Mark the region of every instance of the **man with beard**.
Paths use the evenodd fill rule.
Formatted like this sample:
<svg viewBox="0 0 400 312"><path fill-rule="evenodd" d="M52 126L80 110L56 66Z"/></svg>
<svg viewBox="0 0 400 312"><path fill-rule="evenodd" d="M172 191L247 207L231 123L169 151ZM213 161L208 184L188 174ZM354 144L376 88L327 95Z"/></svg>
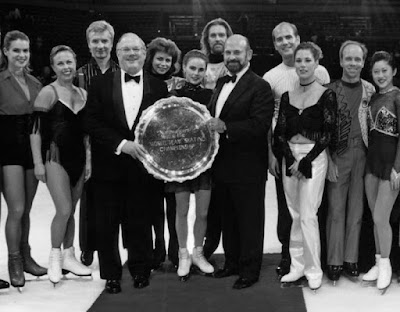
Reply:
<svg viewBox="0 0 400 312"><path fill-rule="evenodd" d="M207 23L203 30L201 39L200 41L202 52L208 56L209 62L207 66L204 84L204 87L210 89L214 89L217 81L220 77L224 76L227 72L226 68L224 64L223 54L224 50L224 46L226 39L232 35L232 30L229 24L225 20L221 18L217 18Z"/></svg>
<svg viewBox="0 0 400 312"><path fill-rule="evenodd" d="M235 290L249 287L258 281L262 262L264 234L264 200L268 166L268 149L267 134L271 123L274 107L272 92L269 84L250 70L250 61L252 57L252 51L247 38L240 35L233 35L226 40L224 52L224 62L228 70L228 75L219 79L213 96L209 105L209 109L213 117L209 122L210 128L220 133L219 150L212 167L212 173L215 186L214 193L216 205L221 208L222 216L223 246L225 253L225 264L223 269L218 270L215 274L216 279L234 275L239 275L233 286Z"/></svg>
<svg viewBox="0 0 400 312"><path fill-rule="evenodd" d="M207 65L205 78L203 83L205 88L214 89L219 78L224 76L227 72L224 62L224 46L227 39L233 34L230 26L226 21L221 18L217 18L207 23L203 30L201 39L200 41L202 52L208 56L209 62ZM207 219L207 228L204 246L204 254L207 259L212 255L219 245L221 234L221 215L220 208L215 203L213 192L212 192Z"/></svg>
<svg viewBox="0 0 400 312"><path fill-rule="evenodd" d="M282 56L282 63L268 71L263 77L271 86L274 95L275 103L275 107L273 123L274 128L278 118L280 100L283 93L294 90L299 84L299 79L294 66L294 52L300 42L297 27L293 24L286 22L281 22L272 30L272 37L275 49ZM287 205L282 182L282 175L281 171L282 163L282 159L277 159L272 152L272 127L269 134L269 171L275 178L277 196L278 214L278 219L277 230L278 238L282 245L281 260L276 270L280 277L289 273L290 265L289 245L292 220ZM315 76L320 84L325 84L330 82L330 77L325 67L318 65L315 71Z"/></svg>
<svg viewBox="0 0 400 312"><path fill-rule="evenodd" d="M89 50L91 54L91 58L88 63L77 70L77 77L74 82L75 85L88 90L93 77L116 71L119 67L111 58L111 51L113 46L114 30L110 24L103 20L99 20L91 23L85 32ZM80 216L79 233L80 247L82 252L81 257L81 262L88 266L92 264L93 260L93 253L96 248L95 233L95 208L93 205L93 192L90 178L85 184L80 203Z"/></svg>
<svg viewBox="0 0 400 312"><path fill-rule="evenodd" d="M361 79L360 75L367 56L367 49L364 44L354 41L345 41L339 50L340 64L343 70L341 79L326 86L335 92L338 103L338 114L337 145L336 153L329 160L327 189L328 199L327 240L327 252L328 278L335 282L340 278L342 271L348 276L352 278L359 276L358 263L359 242L363 211L364 191L364 172L366 161L366 148L368 144L367 112L370 99L375 90L372 84Z"/></svg>
<svg viewBox="0 0 400 312"><path fill-rule="evenodd" d="M143 111L160 99L168 96L167 86L164 82L143 72L143 66L146 56L146 48L142 39L133 33L127 33L122 36L117 44L117 54L120 70L96 77L90 86L84 121L85 129L92 139L92 183L96 195L93 199L96 210L96 239L102 244L98 244L98 250L101 278L106 280L106 292L117 293L121 291L120 282L122 275L122 265L118 246L119 228L120 224L125 237L125 243L128 253L128 269L133 278L135 288L143 288L149 285L152 260L152 241L151 218L153 211L159 207L164 187L163 181L157 180L147 172L138 158L145 157L144 147L135 142L135 128Z"/></svg>

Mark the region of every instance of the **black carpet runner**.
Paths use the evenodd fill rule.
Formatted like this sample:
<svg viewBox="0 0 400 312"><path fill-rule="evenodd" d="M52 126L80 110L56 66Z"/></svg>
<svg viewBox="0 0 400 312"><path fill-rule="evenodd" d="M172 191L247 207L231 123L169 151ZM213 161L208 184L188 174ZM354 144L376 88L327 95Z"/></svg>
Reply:
<svg viewBox="0 0 400 312"><path fill-rule="evenodd" d="M273 254L265 254L259 282L249 288L241 290L233 290L232 286L237 277L235 276L219 279L197 275L191 275L190 279L184 283L179 281L176 274L170 266L166 265L165 270L152 272L150 286L143 289L135 289L129 273L127 267L124 267L121 293L114 295L103 292L88 311L95 312L123 311L148 312L224 312L301 312L306 311L305 304L301 288L291 288L281 289L274 269L279 261L279 255ZM221 267L223 263L223 255L214 255L211 259L215 260L217 266Z"/></svg>

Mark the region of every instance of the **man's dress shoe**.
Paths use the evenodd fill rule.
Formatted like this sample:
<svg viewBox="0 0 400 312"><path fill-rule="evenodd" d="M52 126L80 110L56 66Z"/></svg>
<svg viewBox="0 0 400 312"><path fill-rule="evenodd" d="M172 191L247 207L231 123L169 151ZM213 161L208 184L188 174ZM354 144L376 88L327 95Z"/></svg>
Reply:
<svg viewBox="0 0 400 312"><path fill-rule="evenodd" d="M94 255L94 251L88 250L90 251L83 251L81 254L81 263L85 265L86 266L90 266L93 262Z"/></svg>
<svg viewBox="0 0 400 312"><path fill-rule="evenodd" d="M112 294L116 294L120 292L121 292L120 280L107 280L106 283L105 289L108 293Z"/></svg>
<svg viewBox="0 0 400 312"><path fill-rule="evenodd" d="M247 288L251 286L258 281L255 279L250 279L243 277L239 277L235 282L233 286L233 289L240 289Z"/></svg>
<svg viewBox="0 0 400 312"><path fill-rule="evenodd" d="M238 270L233 268L222 268L224 269L220 269L215 272L214 275L215 278L221 278L228 277L233 275L237 275L238 274Z"/></svg>
<svg viewBox="0 0 400 312"><path fill-rule="evenodd" d="M135 275L134 278L134 284L133 286L140 289L148 286L149 284L149 278L143 275Z"/></svg>
<svg viewBox="0 0 400 312"><path fill-rule="evenodd" d="M344 262L343 265L343 271L349 276L354 277L358 277L359 275L358 264L356 263Z"/></svg>

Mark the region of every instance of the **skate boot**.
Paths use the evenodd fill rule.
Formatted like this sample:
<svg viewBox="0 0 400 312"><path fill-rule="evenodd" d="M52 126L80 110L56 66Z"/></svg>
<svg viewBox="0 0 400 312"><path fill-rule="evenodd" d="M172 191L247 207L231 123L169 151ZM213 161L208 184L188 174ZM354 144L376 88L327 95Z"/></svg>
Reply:
<svg viewBox="0 0 400 312"><path fill-rule="evenodd" d="M61 279L62 275L61 264L62 260L61 249L59 248L52 248L50 253L49 260L49 266L47 271L50 282L52 282L55 288L57 282L58 284Z"/></svg>
<svg viewBox="0 0 400 312"><path fill-rule="evenodd" d="M376 286L377 281L379 273L379 263L381 258L382 257L378 254L375 255L376 262L374 266L362 277L362 281L361 285L364 287Z"/></svg>
<svg viewBox="0 0 400 312"><path fill-rule="evenodd" d="M25 244L21 246L21 248L23 263L24 272L31 274L38 277L47 274L47 269L37 264L35 260L31 257L30 246L27 244Z"/></svg>
<svg viewBox="0 0 400 312"><path fill-rule="evenodd" d="M75 253L74 246L73 248L72 246L68 248L63 250L62 272L62 274L67 275L65 274L71 273L77 276L91 276L92 272L90 268L87 267L78 261L75 257Z"/></svg>
<svg viewBox="0 0 400 312"><path fill-rule="evenodd" d="M25 284L25 280L23 268L23 262L22 257L19 251L17 251L17 252L9 254L8 265L10 280L12 286L17 288L19 292L22 292L22 288Z"/></svg>
<svg viewBox="0 0 400 312"><path fill-rule="evenodd" d="M333 286L336 286L336 283L340 278L342 270L342 266L336 265L329 265L327 274L329 279L333 282Z"/></svg>
<svg viewBox="0 0 400 312"><path fill-rule="evenodd" d="M379 262L379 269L377 283L377 288L381 291L381 295L385 294L390 285L391 281L392 274L392 270L389 258L381 258Z"/></svg>
<svg viewBox="0 0 400 312"><path fill-rule="evenodd" d="M201 246L199 247L195 247L193 248L192 261L193 265L197 266L201 272L207 275L211 275L214 271L214 267L208 262L204 256L203 251L203 247Z"/></svg>
<svg viewBox="0 0 400 312"><path fill-rule="evenodd" d="M316 293L316 291L320 288L322 283L322 279L320 278L312 278L308 279L308 285L310 289L314 292L315 295Z"/></svg>
<svg viewBox="0 0 400 312"><path fill-rule="evenodd" d="M0 290L8 289L10 285L9 284L8 282L0 279Z"/></svg>
<svg viewBox="0 0 400 312"><path fill-rule="evenodd" d="M290 272L290 273L283 276L280 281L281 281L281 288L301 287L303 287L307 286L307 280L305 277L303 272Z"/></svg>
<svg viewBox="0 0 400 312"><path fill-rule="evenodd" d="M180 281L185 282L188 280L191 266L192 263L190 255L187 249L188 248L179 248L179 255L178 253L179 259L179 263L177 273L180 280Z"/></svg>

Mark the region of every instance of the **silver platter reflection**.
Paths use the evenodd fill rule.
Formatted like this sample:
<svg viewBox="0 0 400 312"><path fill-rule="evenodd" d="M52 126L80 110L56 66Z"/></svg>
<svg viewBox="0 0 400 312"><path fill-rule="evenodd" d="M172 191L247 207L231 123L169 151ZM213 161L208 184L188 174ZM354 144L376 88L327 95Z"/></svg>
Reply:
<svg viewBox="0 0 400 312"><path fill-rule="evenodd" d="M135 130L135 141L142 145L146 152L146 157L140 159L148 171L157 178L167 181L174 181L181 182L193 179L211 167L213 161L218 150L218 133L211 131L206 122L211 117L205 106L190 99L185 97L177 97L173 96L165 99L161 99L144 111Z"/></svg>

